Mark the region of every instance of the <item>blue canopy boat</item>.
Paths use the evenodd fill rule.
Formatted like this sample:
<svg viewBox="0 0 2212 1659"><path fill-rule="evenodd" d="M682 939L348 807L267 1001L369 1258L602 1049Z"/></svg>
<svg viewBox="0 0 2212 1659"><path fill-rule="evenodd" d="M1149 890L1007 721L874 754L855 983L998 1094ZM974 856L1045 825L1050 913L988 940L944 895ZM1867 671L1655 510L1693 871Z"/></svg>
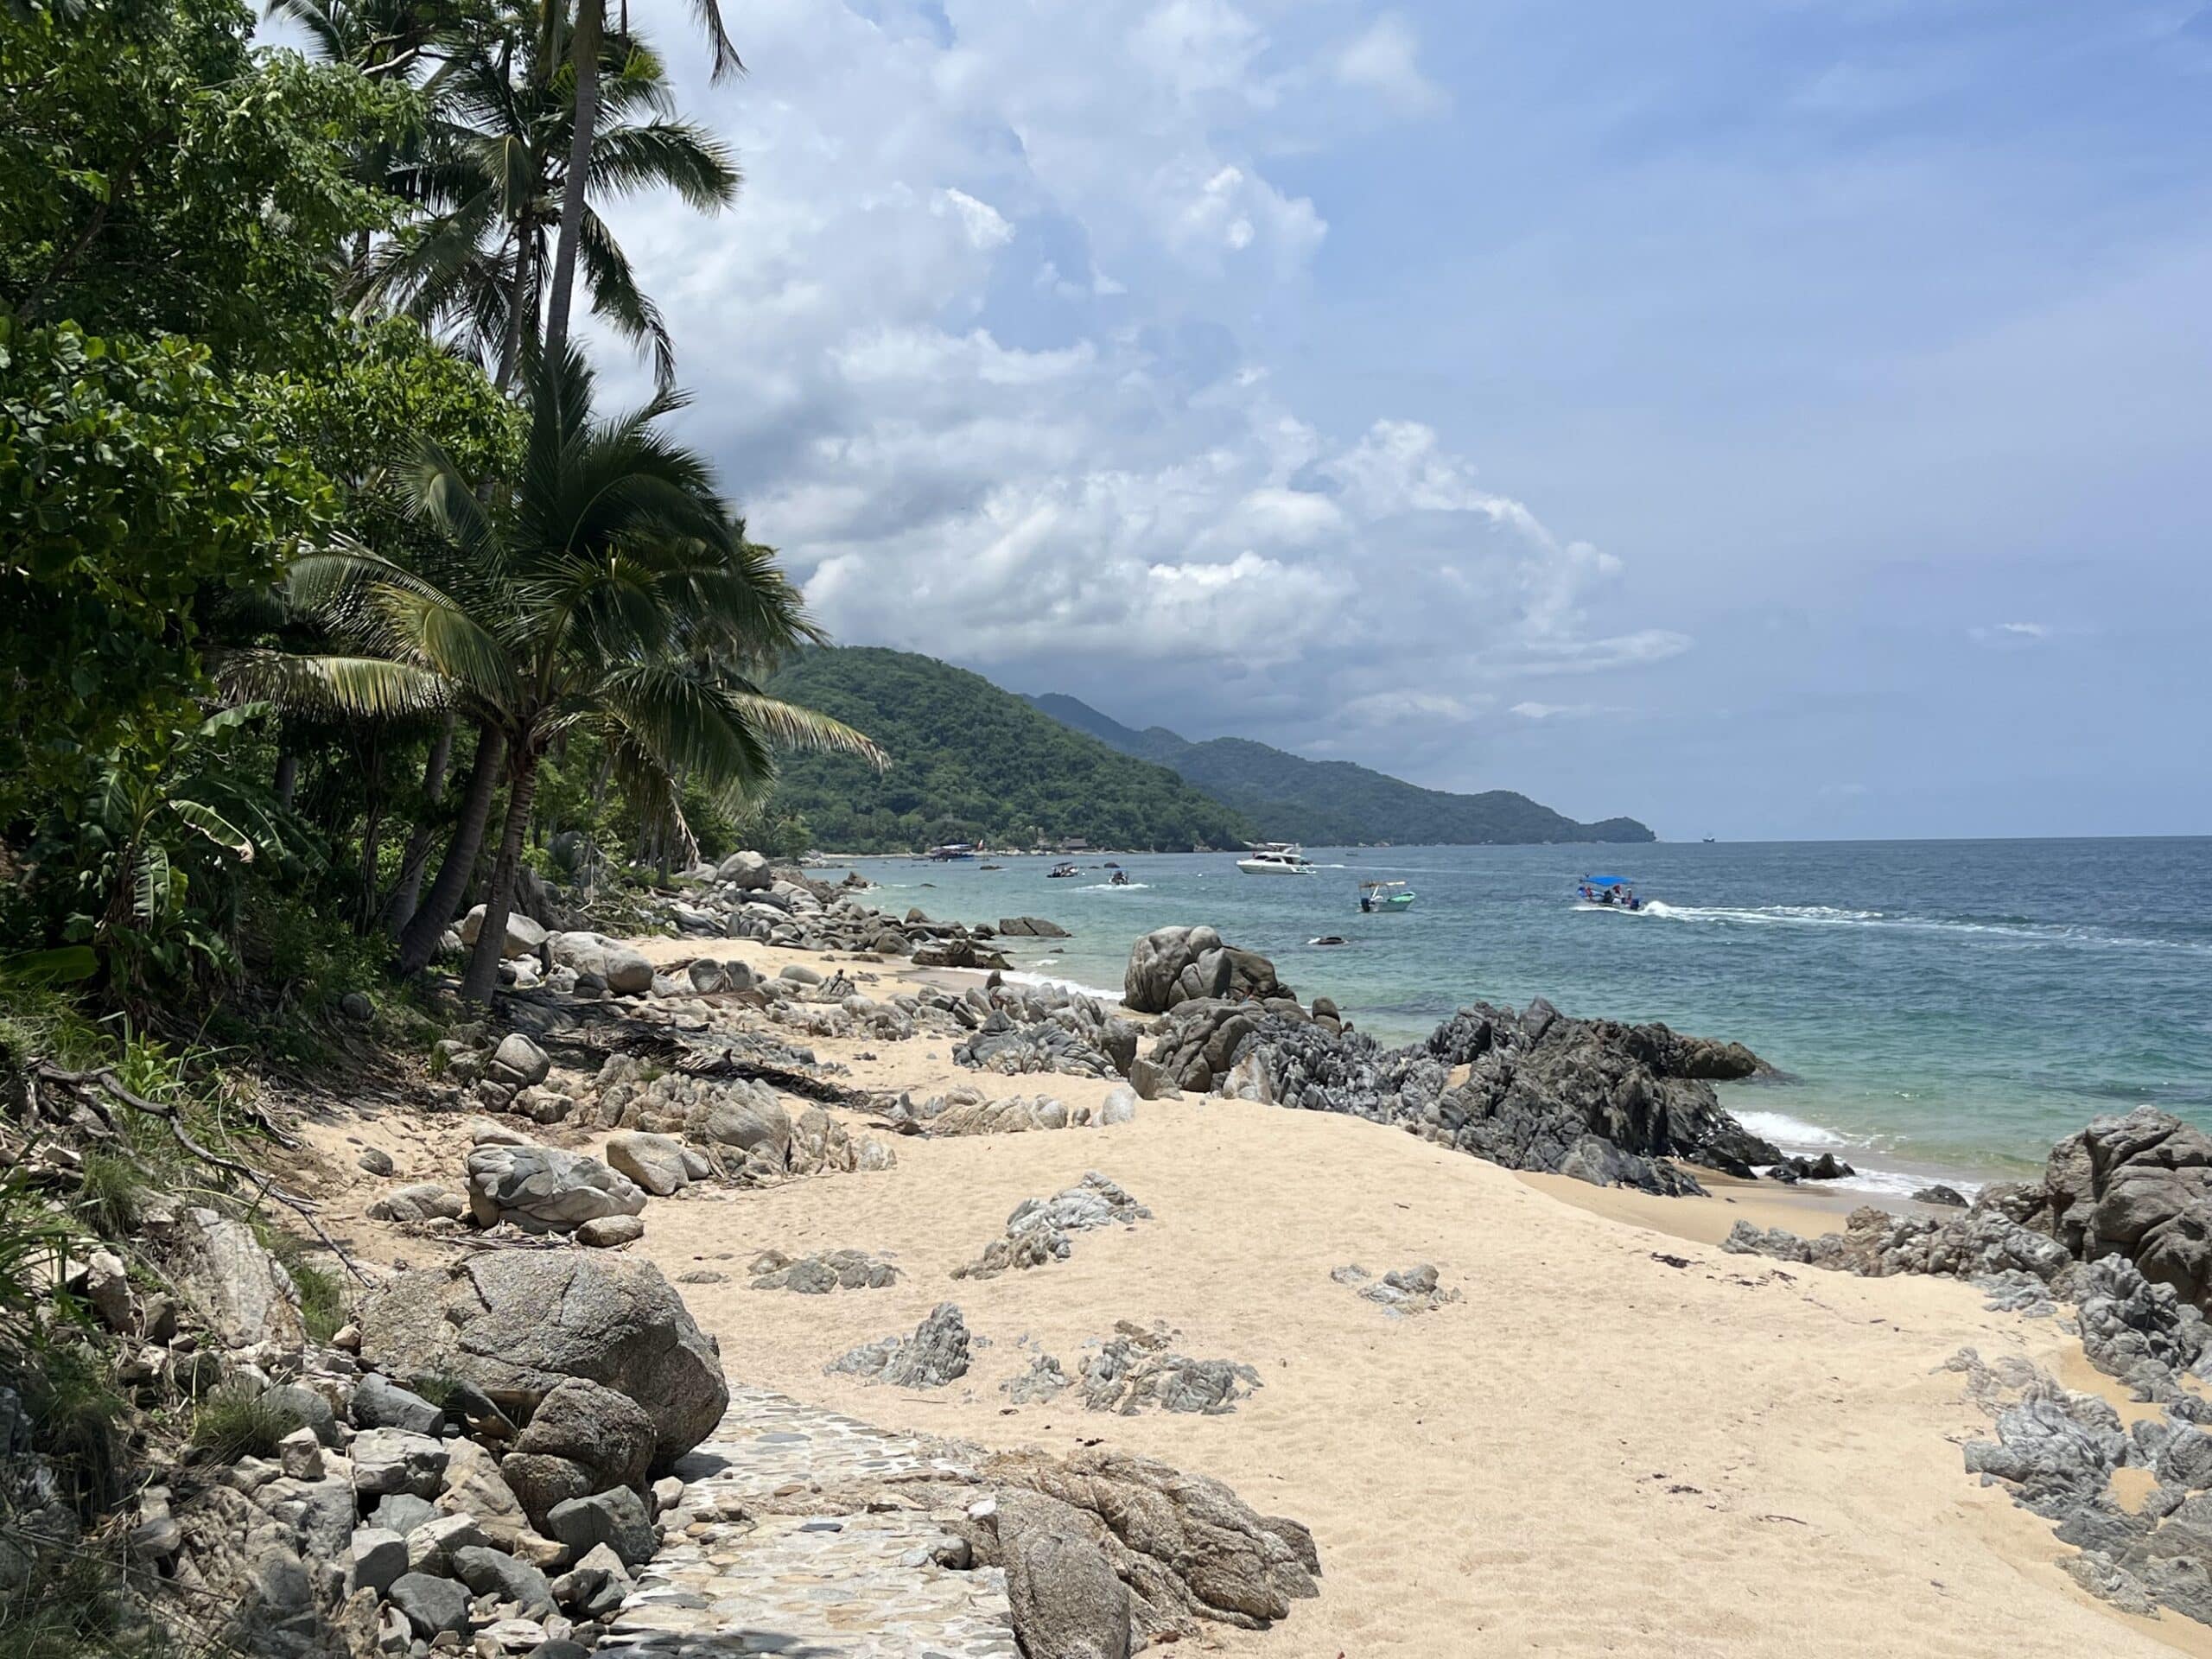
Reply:
<svg viewBox="0 0 2212 1659"><path fill-rule="evenodd" d="M1586 874L1580 880L1578 909L1635 912L1641 912L1644 907L1643 901L1637 897L1629 879L1615 874Z"/></svg>

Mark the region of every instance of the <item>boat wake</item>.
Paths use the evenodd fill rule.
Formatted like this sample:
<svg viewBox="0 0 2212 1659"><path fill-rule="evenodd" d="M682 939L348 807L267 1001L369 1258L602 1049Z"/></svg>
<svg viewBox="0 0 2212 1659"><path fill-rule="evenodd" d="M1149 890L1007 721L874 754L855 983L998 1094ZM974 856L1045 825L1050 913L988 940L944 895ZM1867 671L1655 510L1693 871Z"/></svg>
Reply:
<svg viewBox="0 0 2212 1659"><path fill-rule="evenodd" d="M1137 892L1148 890L1150 884L1133 881L1116 884L1109 881L1083 885L1071 891L1111 892Z"/></svg>
<svg viewBox="0 0 2212 1659"><path fill-rule="evenodd" d="M2005 919L1947 918L1820 906L1782 906L1746 907L1684 906L1661 900L1647 900L1642 913L1679 921L1727 925L1767 925L1872 929L1943 934L2097 949L2177 950L2190 954L2212 955L2212 942L2149 938L2107 933L2074 925ZM1601 909L1605 906L1577 906L1577 909Z"/></svg>

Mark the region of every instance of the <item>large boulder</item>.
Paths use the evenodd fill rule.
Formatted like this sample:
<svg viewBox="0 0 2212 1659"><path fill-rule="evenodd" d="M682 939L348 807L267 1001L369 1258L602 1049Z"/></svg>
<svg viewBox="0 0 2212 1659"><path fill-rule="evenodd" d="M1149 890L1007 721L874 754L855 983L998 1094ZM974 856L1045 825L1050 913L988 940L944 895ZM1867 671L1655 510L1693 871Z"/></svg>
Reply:
<svg viewBox="0 0 2212 1659"><path fill-rule="evenodd" d="M580 1377L603 1385L640 1406L654 1427L653 1468L664 1468L711 1433L728 1407L728 1393L715 1341L701 1332L657 1267L632 1256L560 1249L488 1252L448 1266L396 1274L365 1298L358 1314L363 1361L404 1376L443 1376L474 1384L516 1419L527 1419L565 1378Z"/></svg>
<svg viewBox="0 0 2212 1659"><path fill-rule="evenodd" d="M1097 1516L1039 1492L1014 1489L999 1496L994 1517L1005 1573L1012 1621L1027 1659L1130 1659L1134 1641L1130 1593L1117 1574L1105 1546L1108 1531Z"/></svg>
<svg viewBox="0 0 2212 1659"><path fill-rule="evenodd" d="M717 880L733 885L741 891L757 891L768 889L773 885L774 878L769 861L762 854L752 851L737 851L724 859L715 872Z"/></svg>
<svg viewBox="0 0 2212 1659"><path fill-rule="evenodd" d="M510 960L537 954L548 940L548 931L518 908L509 912L501 955ZM479 904L468 912L461 926L461 937L464 945L474 947L480 937L486 912L486 906Z"/></svg>
<svg viewBox="0 0 2212 1659"><path fill-rule="evenodd" d="M1272 962L1262 955L1225 944L1214 928L1202 926L1163 928L1142 937L1133 947L1125 972L1123 1003L1135 1012L1159 1014L1189 1001L1216 998L1241 1001L1291 997L1292 993L1278 981Z"/></svg>
<svg viewBox="0 0 2212 1659"><path fill-rule="evenodd" d="M249 1226L203 1207L173 1211L163 1206L148 1213L144 1224L180 1299L197 1313L217 1339L232 1348L265 1343L296 1350L307 1339L296 1288L283 1267L263 1248Z"/></svg>
<svg viewBox="0 0 2212 1659"><path fill-rule="evenodd" d="M2075 1258L2089 1262L2115 1253L2131 1261L2147 1281L2172 1286L2183 1299L2212 1313L2212 1136L2155 1109L2142 1106L2126 1114L2101 1116L2055 1147L2047 1165L2042 1192L2022 1219L2057 1238Z"/></svg>
<svg viewBox="0 0 2212 1659"><path fill-rule="evenodd" d="M514 1443L515 1452L565 1459L593 1473L597 1489L622 1484L643 1492L658 1442L653 1422L639 1405L610 1388L583 1378L568 1378L549 1391Z"/></svg>
<svg viewBox="0 0 2212 1659"><path fill-rule="evenodd" d="M620 995L645 995L652 988L653 971L651 963L635 949L594 932L569 931L552 934L545 943L548 956L554 968L567 968L580 976L595 976L610 993Z"/></svg>
<svg viewBox="0 0 2212 1659"><path fill-rule="evenodd" d="M605 1148L607 1164L652 1196L666 1197L689 1185L690 1179L681 1142L670 1136L639 1131L621 1131L609 1137Z"/></svg>
<svg viewBox="0 0 2212 1659"><path fill-rule="evenodd" d="M508 1221L531 1233L570 1232L584 1224L609 1216L635 1216L645 1207L645 1195L632 1181L590 1157L540 1146L480 1145L468 1154L466 1166L471 1210L479 1224L487 1227Z"/></svg>

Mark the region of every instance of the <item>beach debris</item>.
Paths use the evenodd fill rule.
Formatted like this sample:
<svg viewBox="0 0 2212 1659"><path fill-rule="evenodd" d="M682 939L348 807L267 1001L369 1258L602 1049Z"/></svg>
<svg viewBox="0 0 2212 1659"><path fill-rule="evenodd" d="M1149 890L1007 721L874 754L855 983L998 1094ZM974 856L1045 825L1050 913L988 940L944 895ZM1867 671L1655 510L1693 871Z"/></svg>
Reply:
<svg viewBox="0 0 2212 1659"><path fill-rule="evenodd" d="M1137 1220L1151 1218L1152 1212L1112 1180L1095 1171L1086 1173L1079 1183L1047 1198L1026 1199L1011 1212L1002 1235L988 1244L977 1261L954 1269L954 1278L989 1278L1008 1270L1029 1268L1066 1257L1072 1249L1069 1233L1116 1225L1133 1225Z"/></svg>
<svg viewBox="0 0 2212 1659"><path fill-rule="evenodd" d="M897 1268L888 1262L859 1250L846 1249L794 1258L773 1249L764 1252L748 1265L753 1290L782 1289L804 1294L821 1294L841 1289L886 1288L897 1281Z"/></svg>
<svg viewBox="0 0 2212 1659"><path fill-rule="evenodd" d="M826 1365L825 1373L852 1375L867 1382L921 1389L942 1387L968 1372L971 1338L957 1306L948 1302L938 1304L909 1337L889 1337L850 1351Z"/></svg>
<svg viewBox="0 0 2212 1659"><path fill-rule="evenodd" d="M1439 1271L1429 1263L1386 1273L1378 1280L1356 1263L1332 1269L1331 1278L1337 1283L1356 1287L1358 1296L1381 1306L1392 1317L1407 1317L1464 1300L1461 1291L1440 1289Z"/></svg>
<svg viewBox="0 0 2212 1659"><path fill-rule="evenodd" d="M1163 1324L1147 1329L1128 1321L1119 1321L1113 1337L1094 1345L1081 1365L1084 1404L1090 1409L1133 1416L1144 1408L1207 1414L1224 1414L1262 1384L1255 1369L1248 1364L1220 1359L1198 1360L1172 1351L1168 1346L1177 1333Z"/></svg>

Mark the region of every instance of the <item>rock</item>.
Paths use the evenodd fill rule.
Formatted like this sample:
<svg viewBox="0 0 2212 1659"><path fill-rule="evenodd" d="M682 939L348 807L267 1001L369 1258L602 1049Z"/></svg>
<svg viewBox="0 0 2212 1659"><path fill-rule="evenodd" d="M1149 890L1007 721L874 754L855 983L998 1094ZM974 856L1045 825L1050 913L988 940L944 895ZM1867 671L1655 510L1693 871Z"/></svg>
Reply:
<svg viewBox="0 0 2212 1659"><path fill-rule="evenodd" d="M368 1218L375 1220L421 1223L435 1219L458 1219L467 1213L468 1203L464 1194L436 1183L425 1182L404 1186L386 1193L367 1207Z"/></svg>
<svg viewBox="0 0 2212 1659"><path fill-rule="evenodd" d="M552 1508L569 1499L587 1496L604 1484L589 1469L568 1459L535 1453L511 1453L500 1461L499 1472L521 1504L532 1527L542 1531Z"/></svg>
<svg viewBox="0 0 2212 1659"><path fill-rule="evenodd" d="M432 1437L439 1433L446 1417L443 1409L374 1371L361 1376L353 1392L349 1408L352 1422L357 1428L395 1427Z"/></svg>
<svg viewBox="0 0 2212 1659"><path fill-rule="evenodd" d="M1040 1355L1033 1360L1028 1370L1003 1383L1002 1389L1014 1405L1048 1402L1073 1384L1056 1358L1049 1355Z"/></svg>
<svg viewBox="0 0 2212 1659"><path fill-rule="evenodd" d="M1125 972L1123 1005L1140 1014L1162 1014L1186 1001L1217 998L1239 1001L1287 998L1292 995L1277 979L1272 963L1259 955L1225 945L1217 932L1209 926L1162 928L1141 938L1133 948Z"/></svg>
<svg viewBox="0 0 2212 1659"><path fill-rule="evenodd" d="M733 1147L749 1155L758 1153L780 1168L787 1163L791 1132L791 1118L772 1090L762 1084L747 1084L727 1089L694 1111L683 1126L687 1137L715 1146Z"/></svg>
<svg viewBox="0 0 2212 1659"><path fill-rule="evenodd" d="M387 1177L394 1173L396 1166L389 1154L377 1147L367 1147L361 1152L356 1160L358 1167L365 1173L379 1177Z"/></svg>
<svg viewBox="0 0 2212 1659"><path fill-rule="evenodd" d="M823 982L823 976L813 969L800 963L786 963L780 970L778 977L791 983L804 987L819 986Z"/></svg>
<svg viewBox="0 0 2212 1659"><path fill-rule="evenodd" d="M369 1524L376 1529L390 1531L404 1538L422 1524L436 1517L438 1512L430 1502L412 1493L396 1492L382 1497L370 1514Z"/></svg>
<svg viewBox="0 0 2212 1659"><path fill-rule="evenodd" d="M537 1044L520 1033L512 1033L502 1039L486 1065L486 1074L499 1081L508 1083L518 1089L543 1084L550 1072L550 1059Z"/></svg>
<svg viewBox="0 0 2212 1659"><path fill-rule="evenodd" d="M445 1631L465 1635L468 1628L469 1599L467 1592L454 1580L411 1571L393 1582L388 1592L389 1602L402 1612L416 1637L429 1642Z"/></svg>
<svg viewBox="0 0 2212 1659"><path fill-rule="evenodd" d="M340 1008L342 1014L354 1023L365 1025L372 1022L376 1014L373 1001L364 993L358 991L348 991L340 1000Z"/></svg>
<svg viewBox="0 0 2212 1659"><path fill-rule="evenodd" d="M406 1537L409 1565L411 1571L438 1574L448 1573L452 1554L461 1548L485 1546L489 1541L474 1517L465 1513L439 1516L415 1528Z"/></svg>
<svg viewBox="0 0 2212 1659"><path fill-rule="evenodd" d="M658 1543L639 1495L625 1485L556 1504L546 1517L549 1534L581 1556L601 1544L609 1547L626 1567L637 1567L652 1559Z"/></svg>
<svg viewBox="0 0 2212 1659"><path fill-rule="evenodd" d="M667 1476L653 1483L649 1496L652 1512L656 1516L673 1510L682 1504L686 1491L685 1482L679 1477Z"/></svg>
<svg viewBox="0 0 2212 1659"><path fill-rule="evenodd" d="M1002 1236L987 1246L979 1260L954 1269L955 1278L990 1278L1005 1270L1033 1268L1067 1256L1072 1249L1068 1233L1116 1225L1130 1225L1153 1213L1111 1180L1095 1171L1087 1173L1079 1184L1046 1198L1025 1199L1010 1215Z"/></svg>
<svg viewBox="0 0 2212 1659"><path fill-rule="evenodd" d="M1916 1191L1910 1196L1913 1202L1939 1206L1963 1208L1967 1207L1968 1200L1956 1190L1946 1185L1936 1184Z"/></svg>
<svg viewBox="0 0 2212 1659"><path fill-rule="evenodd" d="M501 952L503 958L511 960L532 955L547 943L548 931L518 908L509 912ZM461 944L473 948L480 935L487 907L480 904L470 910L464 918L460 929Z"/></svg>
<svg viewBox="0 0 2212 1659"><path fill-rule="evenodd" d="M1020 1649L1030 1659L1128 1659L1134 1650L1130 1596L1104 1548L1105 1526L1098 1518L1041 1493L1009 1491L998 1502L995 1518L1012 1618Z"/></svg>
<svg viewBox="0 0 2212 1659"><path fill-rule="evenodd" d="M270 1386L260 1392L260 1402L275 1409L295 1425L309 1430L321 1446L335 1449L340 1446L342 1438L338 1430L334 1413L327 1400L315 1389L299 1383L281 1383Z"/></svg>
<svg viewBox="0 0 2212 1659"><path fill-rule="evenodd" d="M1338 1268L1330 1275L1336 1282L1355 1286L1359 1295L1384 1307L1394 1317L1411 1316L1462 1300L1462 1292L1440 1289L1439 1271L1432 1265L1421 1264L1414 1268L1386 1273L1379 1281L1356 1265Z"/></svg>
<svg viewBox="0 0 2212 1659"><path fill-rule="evenodd" d="M635 949L595 933L572 931L552 934L546 943L547 955L556 967L569 969L578 976L578 992L582 992L587 979L595 982L600 990L616 995L645 995L651 990L654 975L651 963Z"/></svg>
<svg viewBox="0 0 2212 1659"><path fill-rule="evenodd" d="M712 958L696 958L687 968L686 976L693 994L702 995L711 995L723 990L728 983L728 977L721 964Z"/></svg>
<svg viewBox="0 0 2212 1659"><path fill-rule="evenodd" d="M397 1533L369 1524L354 1529L350 1542L350 1565L353 1582L358 1586L365 1586L383 1595L407 1569L407 1554L404 1538Z"/></svg>
<svg viewBox="0 0 2212 1659"><path fill-rule="evenodd" d="M372 1428L357 1433L349 1450L357 1491L370 1496L404 1492L429 1499L440 1491L448 1454L443 1443L425 1434L398 1428Z"/></svg>
<svg viewBox="0 0 2212 1659"><path fill-rule="evenodd" d="M545 1395L516 1440L515 1452L569 1459L587 1469L594 1478L594 1489L620 1484L642 1491L657 1446L653 1421L634 1402L608 1388L582 1378L566 1378Z"/></svg>
<svg viewBox="0 0 2212 1659"><path fill-rule="evenodd" d="M296 1287L280 1264L261 1246L248 1226L205 1208L188 1208L178 1212L149 1212L145 1230L168 1271L175 1294L199 1315L215 1340L232 1348L266 1344L280 1350L296 1349L307 1341Z"/></svg>
<svg viewBox="0 0 2212 1659"><path fill-rule="evenodd" d="M940 1387L966 1374L969 1361L969 1336L957 1305L940 1302L910 1338L892 1337L852 1350L825 1367L827 1372L853 1375L868 1382L922 1389Z"/></svg>
<svg viewBox="0 0 2212 1659"><path fill-rule="evenodd" d="M2026 1224L2053 1234L2077 1260L2093 1261L2114 1253L2127 1258L2149 1281L2171 1285L2201 1312L2212 1313L2212 1136L2165 1113L2144 1106L2122 1116L2103 1116L2055 1147L2047 1164L2043 1189Z"/></svg>
<svg viewBox="0 0 2212 1659"><path fill-rule="evenodd" d="M637 1216L613 1216L597 1218L584 1223L575 1230L575 1237L579 1243L590 1248L607 1249L633 1243L644 1236L645 1224Z"/></svg>
<svg viewBox="0 0 2212 1659"><path fill-rule="evenodd" d="M435 1507L442 1514L473 1516L488 1541L501 1548L510 1548L531 1523L522 1503L502 1475L499 1464L492 1452L473 1440L463 1439L449 1442L449 1457Z"/></svg>
<svg viewBox="0 0 2212 1659"><path fill-rule="evenodd" d="M739 851L729 855L716 869L716 880L729 884L744 892L765 890L772 885L773 878L768 860L756 851Z"/></svg>
<svg viewBox="0 0 2212 1659"><path fill-rule="evenodd" d="M525 1617L546 1617L556 1611L550 1584L543 1572L501 1550L486 1547L465 1547L453 1550L450 1560L451 1573L477 1596L488 1596L499 1602L517 1604Z"/></svg>
<svg viewBox="0 0 2212 1659"><path fill-rule="evenodd" d="M1154 1100L1179 1095L1179 1090L1157 1061L1140 1056L1132 1061L1128 1071L1128 1084L1139 1100Z"/></svg>
<svg viewBox="0 0 2212 1659"><path fill-rule="evenodd" d="M1023 916L1001 919L997 925L997 932L1006 936L1060 938L1071 937L1067 931L1053 922L1039 918Z"/></svg>
<svg viewBox="0 0 2212 1659"><path fill-rule="evenodd" d="M1128 1123L1135 1121L1138 1095L1128 1084L1111 1090L1099 1107L1096 1121L1103 1127Z"/></svg>
<svg viewBox="0 0 2212 1659"><path fill-rule="evenodd" d="M795 1259L774 1250L766 1251L750 1263L751 1288L757 1290L783 1289L806 1294L821 1294L841 1289L884 1288L896 1282L897 1270L891 1263L859 1250L841 1249Z"/></svg>
<svg viewBox="0 0 2212 1659"><path fill-rule="evenodd" d="M566 1376L602 1383L640 1405L656 1426L656 1466L664 1467L705 1438L719 1422L729 1399L717 1350L698 1328L657 1268L636 1257L579 1250L490 1252L442 1268L396 1274L365 1298L359 1311L365 1361L407 1374L450 1376L474 1384L505 1408L518 1408L525 1417Z"/></svg>
<svg viewBox="0 0 2212 1659"><path fill-rule="evenodd" d="M1219 1414L1233 1410L1236 1403L1262 1384L1256 1371L1250 1365L1220 1360L1195 1360L1168 1351L1172 1333L1159 1328L1148 1332L1125 1321L1117 1324L1116 1335L1087 1357L1083 1366L1084 1400L1087 1408L1132 1415L1147 1407L1178 1413Z"/></svg>
<svg viewBox="0 0 2212 1659"><path fill-rule="evenodd" d="M480 1225L490 1226L508 1221L531 1233L570 1231L584 1223L608 1216L634 1216L644 1208L645 1195L632 1182L592 1158L546 1147L479 1146L467 1155L467 1168L471 1210Z"/></svg>
<svg viewBox="0 0 2212 1659"><path fill-rule="evenodd" d="M278 1462L287 1478L302 1481L319 1481L323 1476L322 1448L313 1428L302 1427L281 1437L277 1447Z"/></svg>

